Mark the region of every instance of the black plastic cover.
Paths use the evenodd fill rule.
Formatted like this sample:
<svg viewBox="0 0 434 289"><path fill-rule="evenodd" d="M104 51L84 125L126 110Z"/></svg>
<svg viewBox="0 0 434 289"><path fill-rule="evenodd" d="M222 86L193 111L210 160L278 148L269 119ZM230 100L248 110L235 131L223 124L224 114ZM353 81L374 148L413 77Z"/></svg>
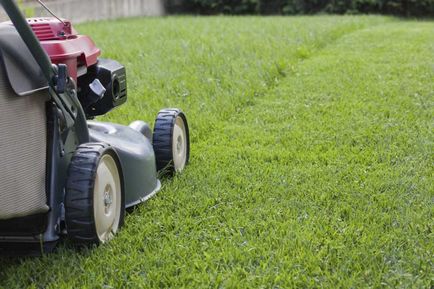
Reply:
<svg viewBox="0 0 434 289"><path fill-rule="evenodd" d="M78 96L88 118L92 118L96 116L105 114L114 108L126 102L127 98L127 93L126 74L125 67L115 60L99 58L97 64L89 67L86 74L78 78ZM104 95L99 98L95 98L95 94L92 90L92 84L95 80L99 80L105 90Z"/></svg>
<svg viewBox="0 0 434 289"><path fill-rule="evenodd" d="M1 23L0 26L0 56L2 58L5 70L9 81L15 93L19 95L25 95L30 94L36 91L48 88L48 83L40 67L21 38L16 29L11 24Z"/></svg>

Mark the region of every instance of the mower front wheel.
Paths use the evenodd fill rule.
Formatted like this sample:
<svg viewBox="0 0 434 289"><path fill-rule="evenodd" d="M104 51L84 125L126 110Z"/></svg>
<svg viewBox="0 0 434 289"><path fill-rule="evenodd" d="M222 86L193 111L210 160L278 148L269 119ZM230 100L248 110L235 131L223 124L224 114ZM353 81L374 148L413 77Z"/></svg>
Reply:
<svg viewBox="0 0 434 289"><path fill-rule="evenodd" d="M125 209L125 202L124 198L122 172L118 156L114 149L108 145L103 143L88 143L79 146L73 156L69 168L66 188L65 205L65 218L68 236L74 241L84 245L104 243L112 239L123 224Z"/></svg>
<svg viewBox="0 0 434 289"><path fill-rule="evenodd" d="M153 146L156 158L157 170L163 174L171 174L182 171L189 161L190 148L189 131L187 120L185 115L180 109L163 109L158 114L155 123L153 135Z"/></svg>

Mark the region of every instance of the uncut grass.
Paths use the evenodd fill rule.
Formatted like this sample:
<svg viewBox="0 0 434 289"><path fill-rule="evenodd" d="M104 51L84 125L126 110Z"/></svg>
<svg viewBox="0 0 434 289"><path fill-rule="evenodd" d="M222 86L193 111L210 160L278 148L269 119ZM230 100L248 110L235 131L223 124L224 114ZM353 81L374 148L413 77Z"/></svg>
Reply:
<svg viewBox="0 0 434 289"><path fill-rule="evenodd" d="M378 17L302 17L296 18L182 18L124 20L109 25L105 22L81 26L81 30L92 35L104 50L104 56L116 58L128 66L130 102L104 119L125 123L138 118L152 120L157 110L165 106L180 106L187 112L192 130L192 162L185 172L172 180L166 180L163 192L127 217L126 227L110 245L79 253L63 245L59 253L44 258L2 263L0 275L0 287L88 287L147 287L283 287L431 287L433 251L432 242L432 138L433 62L432 23L400 22Z"/></svg>

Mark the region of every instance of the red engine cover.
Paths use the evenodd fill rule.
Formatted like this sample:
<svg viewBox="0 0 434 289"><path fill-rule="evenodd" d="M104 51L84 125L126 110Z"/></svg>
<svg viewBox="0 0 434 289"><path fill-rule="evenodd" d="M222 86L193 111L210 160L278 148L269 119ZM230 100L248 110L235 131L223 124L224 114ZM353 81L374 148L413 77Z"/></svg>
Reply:
<svg viewBox="0 0 434 289"><path fill-rule="evenodd" d="M54 64L58 64L62 63L68 66L69 75L76 81L78 77L86 73L88 67L97 63L98 57L101 53L100 49L97 48L91 38L87 36L78 34L72 26L70 22L71 21L63 20L64 24L55 18L29 18L27 21L40 42L42 46L47 53Z"/></svg>

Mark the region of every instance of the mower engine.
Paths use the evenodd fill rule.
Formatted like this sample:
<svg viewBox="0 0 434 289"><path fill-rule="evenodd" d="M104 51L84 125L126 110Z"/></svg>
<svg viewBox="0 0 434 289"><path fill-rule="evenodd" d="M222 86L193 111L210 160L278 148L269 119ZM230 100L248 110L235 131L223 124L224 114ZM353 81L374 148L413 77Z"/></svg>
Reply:
<svg viewBox="0 0 434 289"><path fill-rule="evenodd" d="M85 35L78 34L69 21L63 19L63 23L54 18L29 18L27 21L46 52L50 58L53 64L66 64L69 76L77 85L77 94L79 99L88 119L91 119L96 116L105 114L115 107L125 103L127 98L126 74L124 66L114 60L98 58L102 52L95 45L91 38Z"/></svg>

